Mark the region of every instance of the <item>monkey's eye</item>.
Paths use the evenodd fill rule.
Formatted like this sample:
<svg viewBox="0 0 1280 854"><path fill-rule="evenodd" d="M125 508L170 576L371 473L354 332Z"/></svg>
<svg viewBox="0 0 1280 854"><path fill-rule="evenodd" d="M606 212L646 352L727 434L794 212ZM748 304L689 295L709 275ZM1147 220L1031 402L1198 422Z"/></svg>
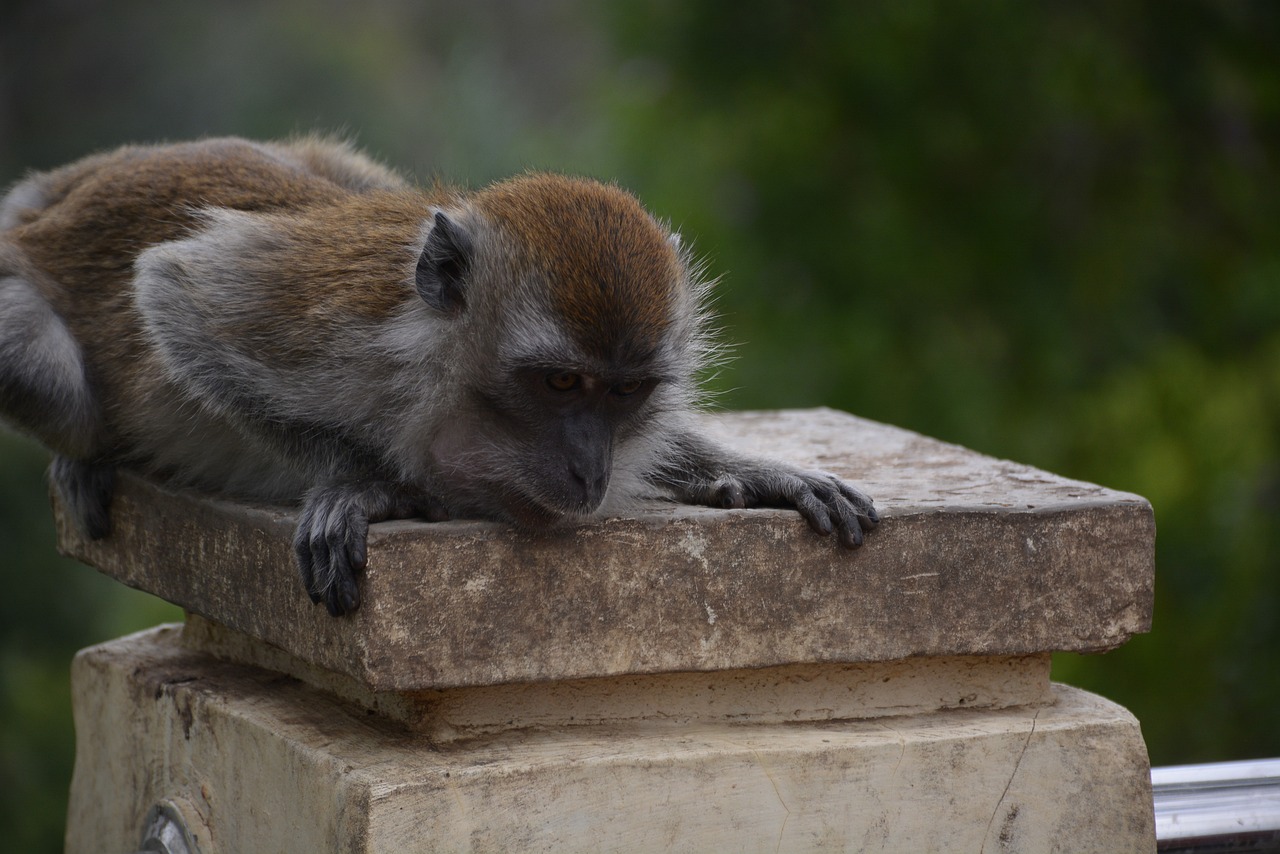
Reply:
<svg viewBox="0 0 1280 854"><path fill-rule="evenodd" d="M565 392L574 390L580 387L582 383L582 379L580 375L572 372L558 372L547 375L546 380L547 386L556 391Z"/></svg>
<svg viewBox="0 0 1280 854"><path fill-rule="evenodd" d="M617 384L612 387L611 392L615 395L624 397L632 395L641 389L644 384L643 380L629 380Z"/></svg>

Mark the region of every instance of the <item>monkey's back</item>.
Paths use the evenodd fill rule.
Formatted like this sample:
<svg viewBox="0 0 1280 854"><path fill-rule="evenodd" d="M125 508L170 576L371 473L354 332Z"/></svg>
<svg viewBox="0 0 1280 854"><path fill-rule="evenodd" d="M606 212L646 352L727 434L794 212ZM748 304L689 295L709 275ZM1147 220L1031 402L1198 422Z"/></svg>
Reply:
<svg viewBox="0 0 1280 854"><path fill-rule="evenodd" d="M258 212L285 210L338 201L351 191L298 162L287 162L279 149L230 138L168 146L130 147L88 158L54 171L34 176L18 188L31 200L17 215L18 225L5 235L47 279L43 290L59 314L74 325L78 315L91 315L100 323L103 310L125 290L138 255L152 245L184 237L199 225L199 210L216 207Z"/></svg>
<svg viewBox="0 0 1280 854"><path fill-rule="evenodd" d="M367 190L402 190L402 180L342 144L312 138L284 144L257 144L233 138L166 146L130 147L92 156L59 169L27 178L0 201L0 279L14 275L29 284L60 318L81 350L85 377L99 408L99 449L103 454L144 463L150 449L136 447L138 435L156 430L155 418L191 412L193 407L167 379L156 353L147 342L132 290L136 259L149 247L187 237L203 226L202 209L219 208L259 213L285 212L330 207ZM170 432L217 431L221 427L204 416L191 423L170 423Z"/></svg>

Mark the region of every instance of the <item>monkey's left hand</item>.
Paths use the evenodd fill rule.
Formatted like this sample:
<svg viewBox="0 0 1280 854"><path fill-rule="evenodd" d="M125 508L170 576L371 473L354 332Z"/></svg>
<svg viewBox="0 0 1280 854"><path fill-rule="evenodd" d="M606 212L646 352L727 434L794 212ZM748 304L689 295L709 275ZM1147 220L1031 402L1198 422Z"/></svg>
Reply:
<svg viewBox="0 0 1280 854"><path fill-rule="evenodd" d="M862 545L864 534L880 522L871 498L837 476L825 472L803 470L784 464L740 455L691 431L676 439L675 462L656 470L650 478L654 483L671 490L677 498L687 503L734 509L757 507L792 507L802 515L814 531L824 536L837 532L839 542L848 549Z"/></svg>
<svg viewBox="0 0 1280 854"><path fill-rule="evenodd" d="M443 507L428 497L400 485L382 481L363 481L323 485L311 490L305 498L293 543L302 582L313 602L323 602L331 615L340 616L356 610L362 601L355 577L366 567L368 527L371 522L419 515L437 522L447 517Z"/></svg>
<svg viewBox="0 0 1280 854"><path fill-rule="evenodd" d="M800 513L814 531L824 536L837 532L839 543L848 548L855 548L863 544L864 534L880 522L871 498L837 476L825 472L803 470L781 463L740 455L692 431L686 431L673 439L673 461L657 468L649 477L654 484L668 489L679 499L687 503L734 509L757 507L792 507Z"/></svg>
<svg viewBox="0 0 1280 854"><path fill-rule="evenodd" d="M770 507L793 507L803 516L813 530L824 537L836 532L840 543L847 548L855 548L863 544L864 534L880 522L871 498L841 479L826 472L801 470L751 461L735 471L725 472L709 484L704 503L725 508Z"/></svg>

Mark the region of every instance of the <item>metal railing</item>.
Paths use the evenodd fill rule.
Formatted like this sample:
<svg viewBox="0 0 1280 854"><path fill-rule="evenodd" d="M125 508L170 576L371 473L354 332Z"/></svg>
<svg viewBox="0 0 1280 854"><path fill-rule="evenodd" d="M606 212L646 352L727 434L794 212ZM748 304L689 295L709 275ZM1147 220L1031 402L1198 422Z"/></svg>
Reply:
<svg viewBox="0 0 1280 854"><path fill-rule="evenodd" d="M1154 801L1156 832L1159 852L1280 852L1280 758L1153 768L1151 773Z"/></svg>

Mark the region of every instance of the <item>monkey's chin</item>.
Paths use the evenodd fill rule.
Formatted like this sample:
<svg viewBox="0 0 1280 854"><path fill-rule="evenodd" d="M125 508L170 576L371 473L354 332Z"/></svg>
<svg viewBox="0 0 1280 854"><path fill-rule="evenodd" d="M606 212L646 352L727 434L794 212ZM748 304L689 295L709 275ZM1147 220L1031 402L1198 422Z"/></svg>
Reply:
<svg viewBox="0 0 1280 854"><path fill-rule="evenodd" d="M551 506L525 496L521 496L506 503L506 510L515 526L523 530L534 531L568 527L588 521L598 508L599 502L593 506L579 506L571 508Z"/></svg>

